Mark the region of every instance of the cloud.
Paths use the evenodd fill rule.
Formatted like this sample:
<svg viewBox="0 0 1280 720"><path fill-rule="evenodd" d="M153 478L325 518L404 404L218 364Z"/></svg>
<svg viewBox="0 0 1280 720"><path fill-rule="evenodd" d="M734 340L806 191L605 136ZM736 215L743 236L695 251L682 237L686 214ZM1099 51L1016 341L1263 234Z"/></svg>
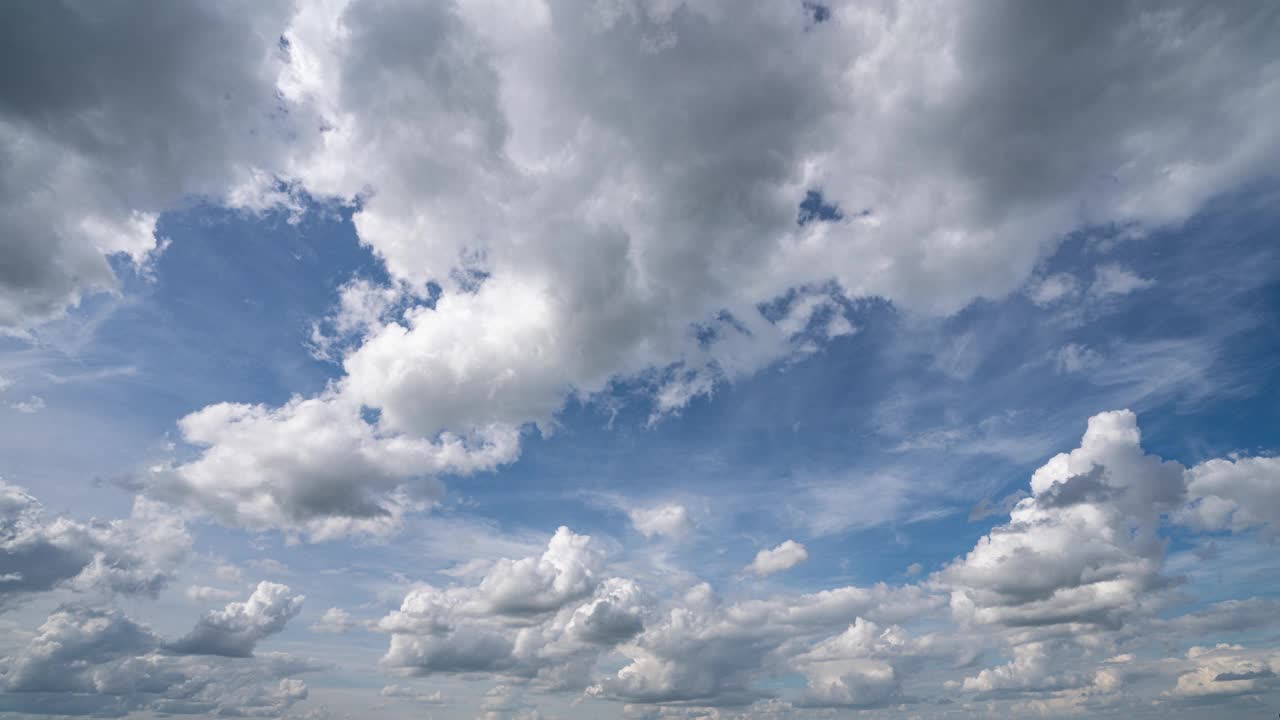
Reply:
<svg viewBox="0 0 1280 720"><path fill-rule="evenodd" d="M345 634L358 624L352 619L349 613L341 608L331 607L326 610L318 621L311 625L310 629L314 632L332 634Z"/></svg>
<svg viewBox="0 0 1280 720"><path fill-rule="evenodd" d="M215 405L183 421L184 439L200 451L172 469L174 496L231 524L299 530L318 538L393 531L406 508L395 499L402 485L423 496L422 477L491 469L517 458L520 434L532 426L549 433L567 399L597 397L620 379L648 381L654 419L672 413L713 388L809 352L844 330L822 302L786 302L783 316L761 312L780 299L881 297L910 310L943 315L1023 287L1049 248L1080 226L1158 227L1184 220L1218 194L1267 175L1280 148L1280 131L1263 121L1280 102L1267 70L1269 20L1244 7L1064 8L1048 15L997 5L975 14L904 5L834 11L820 25L800 6L638 6L616 13L541 5L519 24L474 2L425 6L354 1L251 12L201 10L199 42L228 69L219 84L189 60L186 46L123 41L93 55L92 108L125 133L108 153L63 127L10 119L8 127L40 139L35 166L69 148L105 181L76 172L59 196L87 198L73 217L105 215L106 234L137 255L155 244L142 232L176 192L223 198L252 210L297 203L262 179L277 177L315 198L354 204L354 228L392 278L386 287L348 285L331 325L343 341L321 349L342 363L343 375L325 392L276 407ZM37 278L53 273L37 307L11 311L14 323L39 321L84 292L111 286L111 273L91 239L49 242L24 220L2 236L22 238ZM149 151L152 127L212 138L202 151ZM33 64L63 78L89 61L21 44ZM1090 286L1102 295L1130 291L1143 283L1106 264ZM318 417L333 430L332 445L293 456ZM140 46L153 53L135 87L104 68L136 65ZM53 7L42 21L87 32L93 24ZM33 92L15 117L35 117L55 99ZM171 10L123 33L134 40L182 11ZM797 223L799 207L818 197L811 222ZM62 248L77 261L58 264L44 248ZM1065 294L1041 285L1035 296L1046 302ZM113 97L154 101L117 108ZM963 352L949 371L969 371Z"/></svg>
<svg viewBox="0 0 1280 720"><path fill-rule="evenodd" d="M478 584L442 589L423 587L407 593L399 609L378 621L377 628L393 635L382 664L417 674L484 672L523 678L535 678L552 687L581 686L587 681L587 673L601 653L641 632L650 600L632 580L601 577L605 556L593 546L589 536L578 535L562 527L552 536L541 556L498 560Z"/></svg>
<svg viewBox="0 0 1280 720"><path fill-rule="evenodd" d="M1126 295L1136 291L1148 288L1154 285L1153 281L1139 277L1131 271L1114 264L1101 265L1095 269L1095 278L1089 289L1089 295L1094 298L1103 298L1114 295Z"/></svg>
<svg viewBox="0 0 1280 720"><path fill-rule="evenodd" d="M300 612L304 596L291 594L288 586L261 581L246 602L230 602L224 609L206 614L188 634L168 646L173 651L180 654L199 655L214 655L230 657L250 657L258 642L283 630L286 623Z"/></svg>
<svg viewBox="0 0 1280 720"><path fill-rule="evenodd" d="M315 663L277 655L257 659L195 658L164 654L164 642L147 628L114 609L94 609L79 604L57 608L37 630L25 648L7 660L0 676L0 710L17 713L102 716L144 712L187 714L217 712L225 716L276 716L308 694L306 684L290 676L319 669ZM275 683L269 690L263 683Z"/></svg>
<svg viewBox="0 0 1280 720"><path fill-rule="evenodd" d="M627 513L635 529L647 538L662 536L674 539L681 539L693 530L693 524L687 509L682 504L668 503L652 507L632 509Z"/></svg>
<svg viewBox="0 0 1280 720"><path fill-rule="evenodd" d="M1214 459L1198 464L1188 470L1188 492L1191 500L1178 517L1185 523L1201 530L1229 530L1240 532L1255 527L1264 527L1272 535L1280 529L1280 457L1246 457L1230 459Z"/></svg>
<svg viewBox="0 0 1280 720"><path fill-rule="evenodd" d="M429 693L417 691L414 688L393 684L384 686L379 693L382 697L407 698L419 703L435 705L445 704L445 700L442 691L436 690Z"/></svg>
<svg viewBox="0 0 1280 720"><path fill-rule="evenodd" d="M187 555L192 541L181 519L157 503L140 498L135 501L130 517L122 520L80 522L64 516L45 521L41 504L23 489L0 479L0 579L0 608L33 594L63 587L83 592L96 591L131 594L155 594L171 579L174 569Z"/></svg>
<svg viewBox="0 0 1280 720"><path fill-rule="evenodd" d="M177 4L155 9L137 5L81 6L59 2L6 10L0 64L6 94L0 105L0 227L6 261L0 273L0 330L21 333L77 304L83 296L117 288L110 258L143 267L158 247L155 231L158 215L195 195L220 200L248 179L254 166L274 164L290 150L288 116L279 111L275 82L283 62L277 39L288 18L288 5L237 2L216 8ZM66 45L55 50L53 36Z"/></svg>
<svg viewBox="0 0 1280 720"><path fill-rule="evenodd" d="M765 576L792 568L808 559L808 553L805 546L792 540L786 540L774 548L760 550L756 555L752 563L748 565L745 569L759 576Z"/></svg>
<svg viewBox="0 0 1280 720"><path fill-rule="evenodd" d="M18 412L26 414L32 414L42 411L46 406L45 401L40 396L32 395L27 400L10 402L9 407Z"/></svg>
<svg viewBox="0 0 1280 720"><path fill-rule="evenodd" d="M421 508L440 494L439 485L428 476L435 472L485 469L516 455L517 432L494 431L465 438L444 434L434 442L381 432L361 419L360 408L333 394L309 399L296 398L281 408L225 403L209 406L180 420L179 426L185 440L208 448L197 460L178 466L159 466L144 479L151 494L251 528L285 527L307 533L315 541L351 534L385 535L398 529L404 512Z"/></svg>
<svg viewBox="0 0 1280 720"><path fill-rule="evenodd" d="M185 594L188 598L197 602L226 601L238 596L237 592L209 586L197 585L191 585L186 589Z"/></svg>
<svg viewBox="0 0 1280 720"><path fill-rule="evenodd" d="M1008 522L980 539L972 551L948 565L936 576L942 587L950 589L952 611L964 621L1026 627L1066 623L1116 625L1139 608L1144 594L1160 587L1163 545L1158 536L1161 515L1180 507L1184 494L1183 467L1143 453L1135 416L1126 410L1094 415L1078 449L1055 456L1035 472L1031 480L1032 495L1016 502Z"/></svg>
<svg viewBox="0 0 1280 720"><path fill-rule="evenodd" d="M1029 287L1027 293L1030 299L1038 306L1045 307L1072 296L1078 292L1078 282L1074 276L1068 273L1056 273L1039 279Z"/></svg>
<svg viewBox="0 0 1280 720"><path fill-rule="evenodd" d="M1183 699L1241 695L1255 693L1276 685L1276 678L1280 673L1280 654L1249 652L1244 647L1220 644L1213 648L1193 647L1188 651L1187 656L1192 668L1180 675L1175 686L1168 694L1173 697Z"/></svg>

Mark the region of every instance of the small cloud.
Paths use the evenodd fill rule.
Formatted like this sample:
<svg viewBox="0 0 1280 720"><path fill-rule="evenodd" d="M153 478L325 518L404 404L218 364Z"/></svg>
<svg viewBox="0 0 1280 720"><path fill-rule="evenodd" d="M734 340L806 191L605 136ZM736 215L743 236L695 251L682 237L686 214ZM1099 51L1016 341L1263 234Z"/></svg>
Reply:
<svg viewBox="0 0 1280 720"><path fill-rule="evenodd" d="M186 597L192 601L202 603L214 601L219 602L225 602L238 596L238 592L207 586L192 585L187 588L185 592Z"/></svg>
<svg viewBox="0 0 1280 720"><path fill-rule="evenodd" d="M27 400L10 403L9 407L19 412L27 414L32 414L43 410L46 406L45 401L40 396L32 395Z"/></svg>
<svg viewBox="0 0 1280 720"><path fill-rule="evenodd" d="M318 621L309 627L313 632L331 634L345 634L357 624L346 610L335 607L328 608Z"/></svg>
<svg viewBox="0 0 1280 720"><path fill-rule="evenodd" d="M793 540L788 539L774 548L759 551L751 564L745 569L759 576L765 576L792 568L808 559L808 554L805 546Z"/></svg>
<svg viewBox="0 0 1280 720"><path fill-rule="evenodd" d="M289 573L288 567L284 564L272 558L260 558L247 562L250 566L262 572L274 574L285 574Z"/></svg>
<svg viewBox="0 0 1280 720"><path fill-rule="evenodd" d="M923 566L919 563L912 563L907 567L905 572L908 577L918 577L923 571Z"/></svg>
<svg viewBox="0 0 1280 720"><path fill-rule="evenodd" d="M1153 280L1143 278L1132 272L1116 264L1101 265L1095 269L1095 278L1089 289L1090 297L1098 299L1114 295L1126 295L1136 291L1151 287L1155 284Z"/></svg>
<svg viewBox="0 0 1280 720"><path fill-rule="evenodd" d="M1068 273L1058 273L1043 278L1029 286L1026 294L1032 302L1041 307L1045 307L1075 294L1078 290L1078 283L1075 277Z"/></svg>
<svg viewBox="0 0 1280 720"><path fill-rule="evenodd" d="M243 578L240 570L235 566L228 563L221 563L215 569L215 576L226 582L241 582Z"/></svg>
<svg viewBox="0 0 1280 720"><path fill-rule="evenodd" d="M394 685L388 685L383 687L379 694L383 697L396 698L408 698L420 703L429 704L444 704L445 700L442 693L439 689L429 693L419 692L413 688L401 685Z"/></svg>
<svg viewBox="0 0 1280 720"><path fill-rule="evenodd" d="M687 510L682 504L668 503L654 507L630 510L628 514L635 529L647 538L658 536L664 536L675 539L683 537L693 530L693 524Z"/></svg>
<svg viewBox="0 0 1280 720"><path fill-rule="evenodd" d="M1055 366L1059 374L1072 374L1096 366L1101 363L1102 359L1101 355L1087 346L1075 343L1070 343L1059 350L1055 357Z"/></svg>

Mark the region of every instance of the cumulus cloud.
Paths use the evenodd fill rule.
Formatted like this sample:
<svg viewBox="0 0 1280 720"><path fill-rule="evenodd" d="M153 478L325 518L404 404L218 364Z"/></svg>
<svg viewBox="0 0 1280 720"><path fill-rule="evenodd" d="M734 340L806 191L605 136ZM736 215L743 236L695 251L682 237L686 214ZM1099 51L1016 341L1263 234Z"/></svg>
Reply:
<svg viewBox="0 0 1280 720"><path fill-rule="evenodd" d="M361 419L360 407L332 394L310 399L296 398L281 408L227 403L209 406L180 420L179 427L188 442L209 447L198 460L178 466L157 466L146 479L151 494L179 503L198 505L201 510L232 522L259 528L282 527L301 530L317 541L354 533L383 535L398 529L403 514L439 497L439 485L425 476L433 472L485 469L516 456L518 433L498 430L465 438L445 434L432 441L379 432Z"/></svg>
<svg viewBox="0 0 1280 720"><path fill-rule="evenodd" d="M314 632L333 634L345 634L358 624L347 611L336 607L331 607L326 610L318 621L311 625L310 629Z"/></svg>
<svg viewBox="0 0 1280 720"><path fill-rule="evenodd" d="M154 595L171 579L174 570L189 552L191 540L181 519L157 503L142 498L136 499L129 519L81 522L65 516L46 520L40 503L22 488L0 480L0 607L34 593L65 587L83 592L94 591Z"/></svg>
<svg viewBox="0 0 1280 720"><path fill-rule="evenodd" d="M290 15L288 4L239 2L217 7L181 3L152 8L136 4L94 5L58 2L25 7L7 7L0 37L0 74L7 89L0 103L0 242L7 260L0 269L0 331L20 332L60 314L86 294L115 289L117 282L110 258L142 266L158 245L155 230L159 212L177 207L189 195L220 200L251 178L251 168L283 158L291 143L277 99L276 79L283 61L277 40Z"/></svg>
<svg viewBox="0 0 1280 720"><path fill-rule="evenodd" d="M1280 683L1280 654L1249 651L1238 645L1220 644L1212 648L1192 647L1186 655L1191 668L1179 675L1175 686L1168 694L1174 698L1187 699L1241 695L1256 693Z"/></svg>
<svg viewBox="0 0 1280 720"><path fill-rule="evenodd" d="M756 555L752 563L747 566L747 570L759 576L765 576L792 568L808 559L808 553L804 545L789 539L770 549L762 549Z"/></svg>
<svg viewBox="0 0 1280 720"><path fill-rule="evenodd" d="M601 577L605 556L594 547L589 536L577 535L562 526L549 541L542 556L497 561L477 585L439 589L425 586L407 594L398 610L381 619L376 627L393 635L382 664L415 674L485 672L534 679L555 687L581 685L599 654L640 632L650 600L631 579Z"/></svg>
<svg viewBox="0 0 1280 720"><path fill-rule="evenodd" d="M634 528L647 538L662 536L675 539L682 538L692 531L693 523L686 507L676 503L668 503L652 507L631 509L628 514Z"/></svg>
<svg viewBox="0 0 1280 720"><path fill-rule="evenodd" d="M968 621L1026 627L1060 623L1118 624L1141 604L1144 594L1160 586L1164 546L1158 535L1161 515L1181 506L1185 491L1182 466L1143 453L1135 415L1127 410L1099 414L1091 418L1079 449L1055 456L1032 475L1030 496L1017 501L1008 522L982 538L970 553L945 567L936 577L951 593L951 605L958 618Z"/></svg>
<svg viewBox="0 0 1280 720"><path fill-rule="evenodd" d="M1180 518L1189 525L1204 530L1230 530L1238 532L1255 527L1264 527L1271 535L1280 530L1280 457L1245 457L1229 459L1212 459L1188 469L1188 489L1190 504L1180 513Z"/></svg>
<svg viewBox="0 0 1280 720"><path fill-rule="evenodd" d="M89 9L46 3L18 10L6 48L17 88L0 111L8 156L2 236L17 263L4 279L0 324L15 330L56 315L84 294L113 287L112 253L140 262L155 248L155 218L186 196L204 196L247 209L300 211L295 192L355 204L354 228L392 277L387 287L351 284L316 347L342 364L343 375L328 391L276 407L214 405L181 424L198 456L169 469L169 496L248 528L285 527L318 537L391 531L408 509L396 493L433 497L425 476L485 470L515 459L524 427L550 431L566 398L598 395L619 378L651 380L653 417L660 419L716 386L805 353L848 329L830 303L876 295L913 310L942 314L1021 288L1057 239L1081 226L1105 224L1141 229L1182 221L1213 196L1271 172L1280 142L1270 118L1280 99L1269 70L1275 19L1252 6L1064 7L1047 14L996 3L976 13L913 4L833 8L820 24L802 5L640 4L587 12L555 2L531 5L522 23L473 1L431 6L355 1L302 5ZM1117 266L1102 266L1089 292L1107 296L1135 290L1147 281ZM59 39L110 36L107 46L61 54L39 38L56 28ZM1038 303L1070 295L1065 278L1052 276L1031 292ZM321 417L332 444L291 454Z"/></svg>
<svg viewBox="0 0 1280 720"><path fill-rule="evenodd" d="M287 622L301 611L304 596L291 594L287 586L264 581L259 584L246 602L230 602L224 609L206 614L188 634L168 646L175 653L195 655L214 655L230 657L250 657L259 641L283 630Z"/></svg>
<svg viewBox="0 0 1280 720"><path fill-rule="evenodd" d="M276 716L307 694L307 686L292 675L319 669L315 663L277 655L256 659L236 660L175 657L164 652L165 643L149 629L114 609L97 609L71 604L53 612L21 651L6 660L0 674L0 710L19 713L99 716L146 712L187 714L216 712L234 716Z"/></svg>

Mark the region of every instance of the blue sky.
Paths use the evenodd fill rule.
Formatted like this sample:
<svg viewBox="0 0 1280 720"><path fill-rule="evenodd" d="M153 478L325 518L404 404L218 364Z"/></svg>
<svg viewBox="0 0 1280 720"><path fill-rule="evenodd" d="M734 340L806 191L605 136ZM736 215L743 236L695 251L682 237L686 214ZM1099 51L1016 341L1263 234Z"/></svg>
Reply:
<svg viewBox="0 0 1280 720"><path fill-rule="evenodd" d="M1118 715L1204 717L1263 712L1280 701L1280 584L1273 552L1280 523L1280 258L1275 250L1280 134L1266 118L1280 103L1267 7L1067 10L1047 20L1010 7L957 14L956 8L635 3L587 11L539 1L502 13L482 3L354 3L253 6L16 5L10 26L80 39L67 55L15 39L0 123L9 163L0 174L0 449L0 715L720 719Z"/></svg>

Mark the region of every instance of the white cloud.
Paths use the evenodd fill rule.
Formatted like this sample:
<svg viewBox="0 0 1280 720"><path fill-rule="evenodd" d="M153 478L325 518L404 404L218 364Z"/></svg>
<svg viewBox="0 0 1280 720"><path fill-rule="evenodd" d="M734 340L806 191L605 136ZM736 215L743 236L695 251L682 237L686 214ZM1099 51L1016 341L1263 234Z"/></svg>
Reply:
<svg viewBox="0 0 1280 720"><path fill-rule="evenodd" d="M32 414L42 411L46 406L44 399L39 396L33 395L26 400L10 402L9 406L10 408L24 414Z"/></svg>
<svg viewBox="0 0 1280 720"><path fill-rule="evenodd" d="M1202 530L1229 530L1240 532L1252 527L1265 526L1268 532L1273 534L1280 530L1280 457L1247 457L1230 459L1214 459L1199 464L1187 470L1188 480L1189 505L1178 516L1188 524Z"/></svg>
<svg viewBox="0 0 1280 720"><path fill-rule="evenodd" d="M763 549L758 552L753 561L745 569L760 576L765 576L792 568L808 559L808 553L804 545L789 539L770 549Z"/></svg>
<svg viewBox="0 0 1280 720"><path fill-rule="evenodd" d="M1095 269L1095 278L1089 289L1089 296L1096 298L1103 298L1113 295L1126 295L1136 291L1148 288L1154 285L1154 281L1140 277L1131 271L1115 264L1101 265Z"/></svg>
<svg viewBox="0 0 1280 720"><path fill-rule="evenodd" d="M291 594L287 586L264 581L260 583L246 601L229 603L224 609L206 614L188 634L169 645L170 649L180 654L203 655L215 655L229 657L250 657L257 643L269 636L280 632L288 621L300 612L304 596Z"/></svg>
<svg viewBox="0 0 1280 720"><path fill-rule="evenodd" d="M163 714L217 713L225 716L278 715L308 695L306 684L292 676L320 668L315 663L278 655L252 659L205 658L176 656L161 651L165 643L147 627L134 621L117 610L97 610L78 605L59 607L36 631L26 646L8 659L0 680L0 711L45 715L118 715L147 711Z"/></svg>
<svg viewBox="0 0 1280 720"><path fill-rule="evenodd" d="M314 632L333 634L344 634L357 625L348 612L340 608L332 607L326 610L318 621L311 625L310 629Z"/></svg>
<svg viewBox="0 0 1280 720"><path fill-rule="evenodd" d="M41 504L23 489L0 479L0 578L0 608L38 592L64 587L83 592L99 590L133 594L155 594L170 580L176 567L189 553L191 540L181 519L157 503L140 498L135 501L130 517L118 520L80 522L65 516L46 521Z"/></svg>
<svg viewBox="0 0 1280 720"><path fill-rule="evenodd" d="M439 690L428 692L418 691L413 688L395 684L383 686L379 694L383 697L407 698L419 703L435 705L444 704L445 700L443 693Z"/></svg>
<svg viewBox="0 0 1280 720"><path fill-rule="evenodd" d="M1077 373L1094 367L1102 363L1102 358L1100 354L1087 346L1076 343L1069 343L1061 348L1055 356L1056 369L1060 373Z"/></svg>
<svg viewBox="0 0 1280 720"><path fill-rule="evenodd" d="M1055 274L1039 279L1031 285L1028 291L1028 295L1035 304L1044 307L1075 295L1078 291L1078 282L1074 276L1068 273L1055 273Z"/></svg>
<svg viewBox="0 0 1280 720"><path fill-rule="evenodd" d="M254 527L283 526L321 537L392 530L399 520L394 491L425 476L488 469L516 458L521 429L531 424L549 433L567 397L593 397L619 378L652 379L655 420L715 387L813 350L825 337L845 332L821 297L885 297L902 307L932 313L953 313L975 298L1003 296L1024 284L1048 248L1081 224L1111 223L1140 228L1180 222L1211 197L1271 171L1280 133L1266 121L1280 96L1259 58L1272 52L1244 8L1166 8L1156 22L1148 10L1118 5L1103 12L958 12L921 6L841 8L835 19L815 26L800 7L715 2L673 9L644 5L612 15L540 6L521 24L474 1L453 7L355 1L301 6L293 17L210 12L210 37L236 28L232 77L246 99L228 117L183 104L182 74L156 80L162 108L251 125L264 94L287 108L288 143L266 130L241 144L211 119L195 124L216 138L185 181L156 186L232 198L248 209L293 199L262 181L275 173L320 198L361 199L352 222L394 279L389 289L353 284L342 294L332 332L364 336L320 347L341 358L345 374L328 392L276 408L217 406L189 417L182 427L202 455L174 469L192 506L209 505L222 520ZM319 462L280 456L319 415L336 435ZM844 209L845 220L799 224L796 205L815 188ZM1117 267L1102 266L1092 287L1101 294L1131 291L1144 283ZM21 320L44 318L81 291L61 284ZM176 159L163 154L139 175L165 177ZM275 492L263 468L279 463L287 492ZM107 287L111 273L99 268L76 287ZM41 136L51 149L76 145L71 133ZM783 317L766 317L758 308L791 297ZM163 193L143 193L139 212L156 212ZM443 289L433 309L420 302L429 281ZM948 372L971 372L971 358L961 351ZM98 264L102 257L78 240L68 245ZM132 120L135 114L107 107L109 119ZM1041 284L1036 298L1063 296ZM187 48L164 47L181 60Z"/></svg>
<svg viewBox="0 0 1280 720"><path fill-rule="evenodd" d="M1180 675L1169 695L1178 698L1199 698L1248 694L1257 692L1267 687L1276 685L1280 676L1280 654L1251 652L1242 647L1219 643L1215 648L1193 647L1186 654L1192 668Z"/></svg>
<svg viewBox="0 0 1280 720"><path fill-rule="evenodd" d="M192 601L203 603L214 601L226 601L236 597L239 593L232 591L209 586L199 585L191 585L185 591L185 595Z"/></svg>
<svg viewBox="0 0 1280 720"><path fill-rule="evenodd" d="M399 609L378 621L377 628L392 634L390 645L382 661L385 666L417 674L473 672L538 680L553 688L582 687L588 680L590 670L601 653L641 632L649 600L634 582L620 578L601 578L605 560L589 538L560 527L540 556L498 561L477 585L441 589L425 586L407 593Z"/></svg>
<svg viewBox="0 0 1280 720"><path fill-rule="evenodd" d="M676 503L668 503L651 507L631 509L628 514L634 528L647 538L662 536L677 539L684 537L693 530L693 523L686 507Z"/></svg>
<svg viewBox="0 0 1280 720"><path fill-rule="evenodd" d="M1094 415L1078 449L1055 456L1035 472L1031 480L1032 495L1019 501L1012 511L1009 523L984 536L970 553L945 567L937 576L943 587L950 589L952 610L961 621L1019 626L1040 626L1057 623L1118 624L1140 607L1145 593L1158 587L1164 547L1158 535L1161 514L1179 508L1184 494L1183 467L1143 453L1135 415L1127 410Z"/></svg>

